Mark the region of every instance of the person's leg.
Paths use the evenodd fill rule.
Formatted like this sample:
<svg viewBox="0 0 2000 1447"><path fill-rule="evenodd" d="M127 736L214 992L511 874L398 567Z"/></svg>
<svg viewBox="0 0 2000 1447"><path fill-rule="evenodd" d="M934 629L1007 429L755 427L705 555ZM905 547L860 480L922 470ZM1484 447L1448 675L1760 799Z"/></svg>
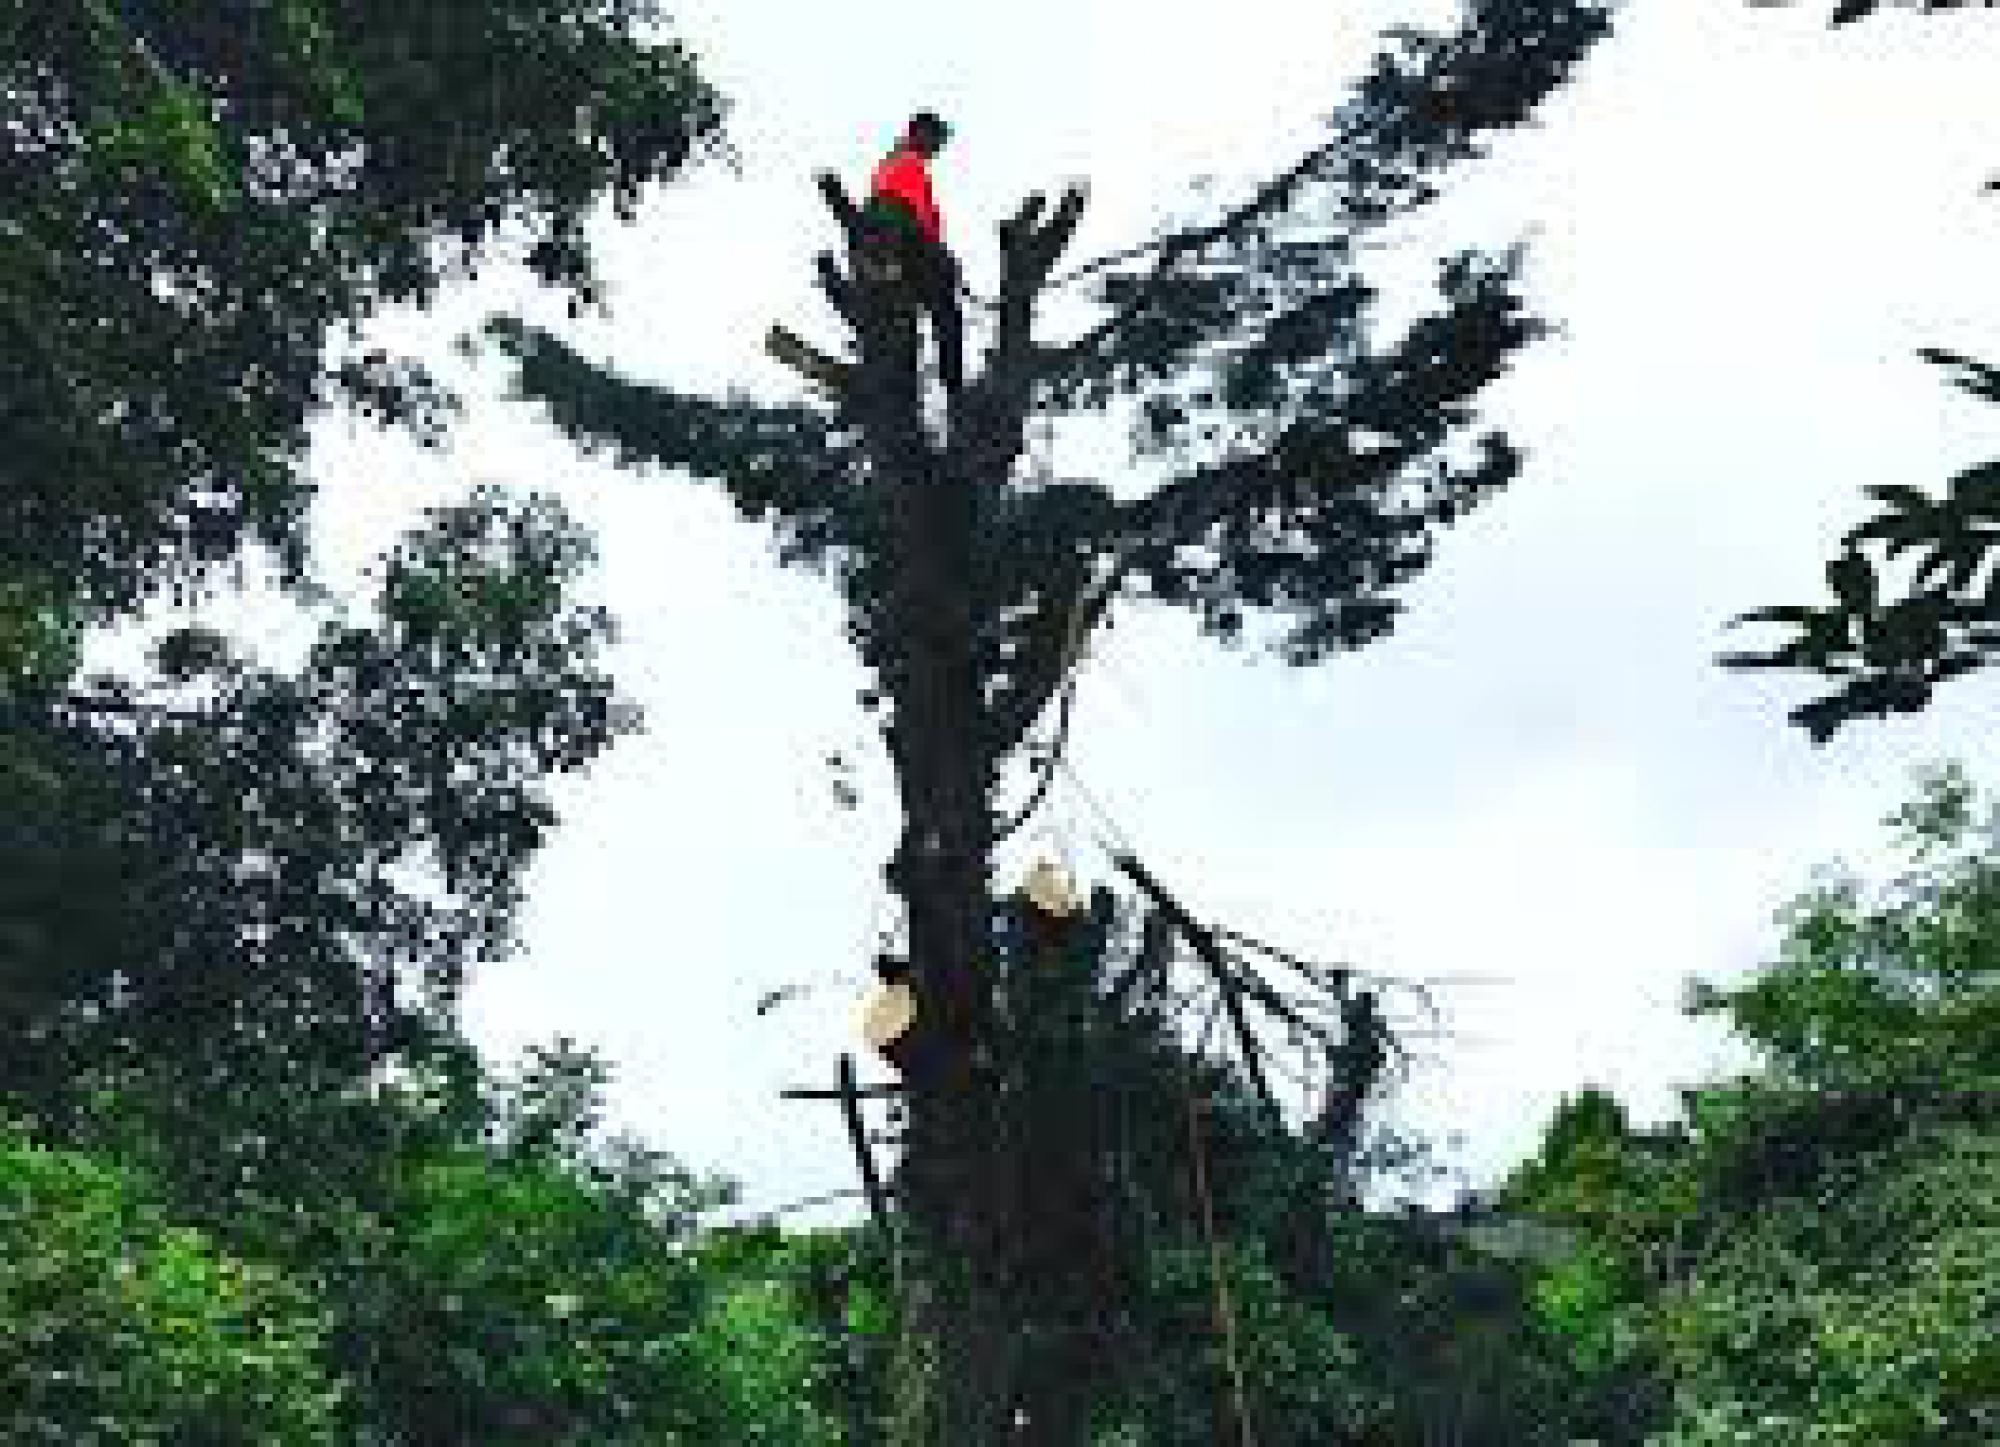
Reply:
<svg viewBox="0 0 2000 1447"><path fill-rule="evenodd" d="M959 276L955 260L941 247L933 245L929 249L925 278L925 304L930 314L942 382L947 393L956 394L963 386L963 317L959 304Z"/></svg>
<svg viewBox="0 0 2000 1447"><path fill-rule="evenodd" d="M868 279L881 284L895 285L906 283L912 274L912 256L922 241L915 219L904 206L880 197L872 197L862 211L864 236L860 259L868 272Z"/></svg>

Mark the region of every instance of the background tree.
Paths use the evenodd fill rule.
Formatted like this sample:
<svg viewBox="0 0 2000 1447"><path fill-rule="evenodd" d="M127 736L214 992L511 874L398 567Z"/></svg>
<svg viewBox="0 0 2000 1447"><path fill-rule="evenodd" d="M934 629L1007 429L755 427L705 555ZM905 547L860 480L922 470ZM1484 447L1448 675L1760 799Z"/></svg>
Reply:
<svg viewBox="0 0 2000 1447"><path fill-rule="evenodd" d="M173 1114L152 1121L154 1131L191 1137L175 1160L234 1185L318 1172L364 1144L338 1119L344 1093L397 1056L421 1056L449 1018L465 968L508 948L521 874L554 818L544 792L550 775L584 764L632 722L597 664L609 621L565 596L589 546L550 502L512 506L485 492L435 515L384 563L376 628L331 621L295 676L236 660L213 634L183 631L162 644L157 689L102 684L13 705L1 776L7 934L0 970L11 1039L3 1081L15 1100L55 1128L77 1124L97 1090L148 1083L144 1097ZM284 1131L272 1115L297 1106Z"/></svg>
<svg viewBox="0 0 2000 1447"><path fill-rule="evenodd" d="M511 1091L488 1081L454 1016L465 971L509 947L524 868L552 824L548 780L595 757L631 720L597 664L609 620L572 597L590 547L554 504L485 494L438 511L381 563L373 619L319 612L319 638L296 670L267 668L205 628L176 632L133 677L77 679L83 633L268 548L291 585L308 581L304 437L314 411L342 402L435 441L451 408L420 362L362 349L360 327L385 306L425 304L493 256L513 254L580 308L598 299L585 222L603 201L628 219L644 187L719 149L721 104L645 0L387 6L360 0L87 0L9 5L0 14L0 445L0 1010L7 1109L27 1118L0 1146L0 1230L8 1234L0 1397L9 1441L404 1442L751 1440L781 1418L729 1391L705 1290L683 1259L694 1217L714 1193L653 1153L596 1140L593 1064L553 1050Z"/></svg>
<svg viewBox="0 0 2000 1447"><path fill-rule="evenodd" d="M1940 499L1908 484L1886 484L1865 489L1883 510L1847 533L1840 554L1825 567L1831 603L1762 607L1734 621L1790 629L1790 638L1772 648L1726 654L1722 662L1738 669L1801 671L1837 682L1832 691L1792 710L1791 719L1822 744L1855 719L1919 712L1928 705L1937 686L1985 667L2000 651L2000 572L1992 567L1994 544L2000 540L2000 460L1970 468L1953 478ZM1951 351L1925 347L1918 355L1950 371L1953 384L1987 402L2000 402L2000 368ZM1881 0L1840 0L1829 22L1837 28L1881 10ZM1968 8L1961 0L1922 0L1925 14ZM1884 571L1903 564L1902 578L1883 578Z"/></svg>
<svg viewBox="0 0 2000 1447"><path fill-rule="evenodd" d="M1375 292L1360 273L1359 238L1435 198L1440 173L1476 155L1482 138L1520 124L1609 26L1597 4L1471 3L1457 33L1395 32L1322 144L1217 218L1091 270L1103 319L1065 343L1037 339L1033 317L1085 203L1081 192L1030 200L1000 227L1000 289L985 369L954 402L941 435L926 427L908 301L823 256L824 291L854 332L859 361L833 407L766 407L687 396L606 373L545 332L503 320L492 334L520 360L519 383L574 438L722 482L746 514L775 522L785 560L825 565L848 597L852 640L875 676L905 821L889 873L907 908L910 976L935 1067L916 1069L899 1193L923 1247L911 1304L920 1337L939 1349L928 1420L914 1439L974 1444L994 1440L1020 1396L1010 1356L1023 1286L1005 1268L1018 1223L996 1205L992 1073L1011 1045L995 1034L988 960L989 858L1001 823L995 785L1069 675L1075 644L1101 622L1115 598L1133 596L1192 610L1210 634L1232 639L1258 614L1283 621L1274 646L1302 664L1383 637L1398 612L1393 592L1429 563L1436 533L1511 479L1518 456L1498 435L1474 433L1474 398L1538 330L1515 295L1516 256L1466 253L1440 266L1440 307L1386 340L1370 322ZM1103 480L1034 489L1012 477L1030 414L1103 405L1121 396L1141 401L1147 445L1175 463L1176 477L1147 496L1123 499ZM828 200L851 233L854 208L834 183Z"/></svg>
<svg viewBox="0 0 2000 1447"><path fill-rule="evenodd" d="M429 436L444 422L446 400L418 362L355 348L356 327L385 304L423 304L505 242L542 278L585 303L597 296L585 220L602 200L629 217L643 187L717 147L722 106L647 0L444 0L418 7L363 0L23 0L0 11L0 386L0 509L0 592L9 618L26 601L100 619L162 584L188 582L253 541L273 547L294 576L305 568L303 455L307 417L337 397Z"/></svg>
<svg viewBox="0 0 2000 1447"><path fill-rule="evenodd" d="M1994 952L1999 837L1961 770L1928 772L1916 799L1896 816L1908 867L1881 886L1833 876L1793 903L1778 960L1742 984L1697 991L1695 1008L1722 1017L1762 1058L1754 1072L1687 1092L1681 1120L1663 1131L1633 1132L1600 1109L1569 1111L1509 1189L1517 1203L1581 1228L1582 1248L1543 1278L1541 1310L1569 1340L1604 1403L1647 1404L1644 1416L1607 1414L1609 1439L1691 1444L1802 1442L1967 1443L1990 1440L2000 1421L2000 1351L1988 1326L2000 1297L1995 1100L2000 1098L1992 1025L2000 991Z"/></svg>
<svg viewBox="0 0 2000 1447"><path fill-rule="evenodd" d="M310 1170L355 1141L332 1120L347 1088L393 1053L421 1051L468 963L505 947L521 869L553 819L541 783L593 756L625 722L593 660L607 622L565 598L588 547L554 508L476 498L388 563L379 631L329 622L304 671L289 678L235 657L225 639L190 629L165 643L152 681L74 684L81 635L169 585L190 587L261 542L298 582L307 568L302 461L307 418L338 398L435 438L448 402L416 363L355 351L360 326L384 305L421 304L504 247L581 306L597 294L584 220L602 200L629 217L643 186L718 148L721 102L643 0L397 7L347 0L91 0L9 6L0 17L0 182L9 200L0 227L0 492L0 853L0 1015L11 1033L4 1084L50 1129L78 1119L98 1086L181 1116L152 1123L219 1148L172 1152L188 1168L270 1175L280 1144ZM313 1102L325 1131L271 1132L256 1114L274 1101Z"/></svg>
<svg viewBox="0 0 2000 1447"><path fill-rule="evenodd" d="M480 494L435 513L380 566L377 619L329 621L295 673L237 659L215 634L188 629L164 640L150 685L105 679L10 700L0 791L7 931L0 961L9 1049L1 1086L39 1135L143 1168L169 1217L306 1283L331 1323L315 1355L348 1392L342 1431L399 1423L386 1441L567 1440L537 1433L557 1421L591 1442L618 1442L616 1399L651 1404L634 1421L679 1422L710 1394L693 1365L593 1351L594 1331L540 1312L544 1363L535 1367L513 1292L522 1279L582 1294L607 1336L661 1350L700 1318L699 1288L671 1263L685 1232L630 1198L646 1162L618 1162L621 1185L571 1179L594 1118L596 1077L557 1051L499 1106L484 1103L481 1067L459 1034L454 1005L466 970L510 947L521 875L554 818L545 794L550 776L588 761L631 721L597 664L609 622L568 596L590 548L553 504ZM488 1283L451 1242L526 1242L532 1230L547 1230L540 1276L511 1257ZM441 1370L500 1415L480 1415L435 1378ZM467 1306L426 1318L427 1286ZM517 1346L508 1374L477 1352ZM489 1131L505 1143L501 1157L483 1154Z"/></svg>
<svg viewBox="0 0 2000 1447"><path fill-rule="evenodd" d="M305 1285L287 1274L234 1256L202 1233L175 1224L138 1173L75 1153L38 1146L12 1122L0 1128L0 1431L17 1444L200 1442L222 1447L333 1447L344 1392L323 1358L328 1318Z"/></svg>

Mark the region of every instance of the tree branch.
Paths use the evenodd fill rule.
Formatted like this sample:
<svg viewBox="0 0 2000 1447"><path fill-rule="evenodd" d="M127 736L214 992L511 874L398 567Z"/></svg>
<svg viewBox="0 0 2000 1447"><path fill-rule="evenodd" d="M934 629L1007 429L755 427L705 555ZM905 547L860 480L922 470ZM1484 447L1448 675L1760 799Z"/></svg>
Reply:
<svg viewBox="0 0 2000 1447"><path fill-rule="evenodd" d="M1425 176L1447 164L1479 155L1476 137L1520 125L1610 27L1607 6L1576 0L1473 0L1461 32L1448 38L1405 30L1397 34L1401 49L1378 54L1372 72L1333 119L1336 133L1212 222L1170 233L1150 243L1117 252L1063 278L1068 283L1151 253L1150 269L1123 277L1125 297L1112 314L1071 343L1046 353L1047 373L1058 375L1099 357L1133 328L1176 282L1182 261L1225 243L1247 245L1265 227L1294 209L1303 190L1316 183L1338 183L1343 191L1324 211L1337 214L1348 245L1359 231L1375 228L1436 198ZM1197 331L1189 350L1207 340Z"/></svg>
<svg viewBox="0 0 2000 1447"><path fill-rule="evenodd" d="M1275 1120L1281 1113L1265 1070L1262 1049L1252 1032L1244 1006L1242 982L1237 978L1213 933L1206 928L1131 854L1125 852L1114 856L1114 864L1143 891L1160 911L1169 918L1210 971L1215 980L1248 1074L1260 1100Z"/></svg>
<svg viewBox="0 0 2000 1447"><path fill-rule="evenodd" d="M655 464L723 484L746 515L777 518L789 527L795 554L808 557L849 543L852 527L852 492L861 454L853 439L825 416L803 407L770 407L738 397L720 402L625 378L585 359L555 336L510 317L493 317L485 332L517 365L516 396L542 403L553 425L583 446L613 449L620 466Z"/></svg>

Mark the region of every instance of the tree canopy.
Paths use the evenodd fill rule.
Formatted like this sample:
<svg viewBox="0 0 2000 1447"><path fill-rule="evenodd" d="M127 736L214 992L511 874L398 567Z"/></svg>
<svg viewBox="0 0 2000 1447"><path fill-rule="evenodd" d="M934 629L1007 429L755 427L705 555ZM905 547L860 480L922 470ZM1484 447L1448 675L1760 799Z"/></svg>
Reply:
<svg viewBox="0 0 2000 1447"><path fill-rule="evenodd" d="M2000 864L1992 815L1961 769L1927 771L1915 799L1895 816L1905 870L1880 884L1840 875L1825 879L1791 905L1778 959L1744 982L1698 989L1693 1008L1723 1019L1761 1058L1754 1072L1687 1091L1679 1121L1636 1131L1602 1094L1581 1096L1553 1125L1542 1150L1510 1183L1513 1202L1580 1229L1581 1247L1542 1282L1541 1309L1571 1340L1577 1365L1597 1380L1609 1439L1675 1444L1836 1442L1939 1445L1989 1440L2000 1421L2000 1350L1989 1327L2000 1292L2000 1186L1992 1019L1999 1000L1994 909Z"/></svg>
<svg viewBox="0 0 2000 1447"><path fill-rule="evenodd" d="M357 347L355 328L386 304L422 303L504 243L542 279L587 302L597 294L586 221L600 201L629 216L644 187L716 148L722 104L646 0L395 5L359 0L27 0L0 13L0 186L9 200L0 227L0 453L5 455L0 580L36 600L100 610L128 604L159 585L190 582L252 541L273 549L292 572L304 568L305 421L336 399L424 433L444 424L448 402L420 362Z"/></svg>

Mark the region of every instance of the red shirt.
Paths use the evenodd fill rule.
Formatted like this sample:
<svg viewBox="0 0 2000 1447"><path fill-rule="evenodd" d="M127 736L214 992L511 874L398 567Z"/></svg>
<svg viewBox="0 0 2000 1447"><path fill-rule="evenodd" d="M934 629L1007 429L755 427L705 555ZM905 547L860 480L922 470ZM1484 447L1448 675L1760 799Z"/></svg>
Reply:
<svg viewBox="0 0 2000 1447"><path fill-rule="evenodd" d="M942 244L942 221L933 194L926 158L911 147L900 147L878 165L873 177L872 192L873 196L894 199L905 206L916 216L923 234L934 244Z"/></svg>

